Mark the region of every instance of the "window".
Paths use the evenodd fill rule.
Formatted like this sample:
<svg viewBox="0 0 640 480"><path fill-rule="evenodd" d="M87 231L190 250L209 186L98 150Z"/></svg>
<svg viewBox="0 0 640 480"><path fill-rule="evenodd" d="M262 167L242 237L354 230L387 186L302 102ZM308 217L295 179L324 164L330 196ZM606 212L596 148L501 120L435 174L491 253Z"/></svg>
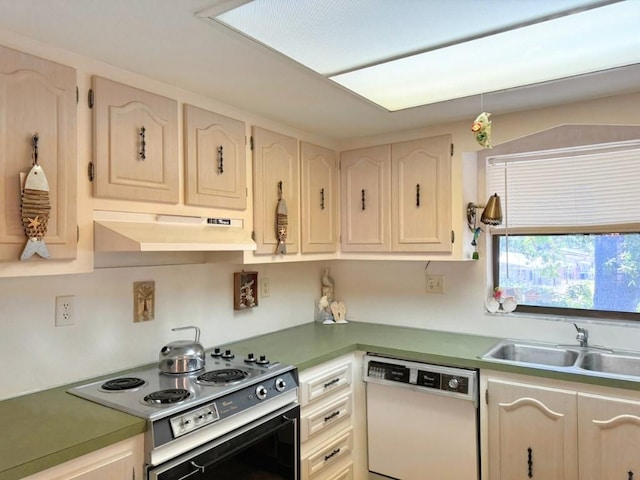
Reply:
<svg viewBox="0 0 640 480"><path fill-rule="evenodd" d="M491 229L493 276L494 287L500 286L505 295L513 295L518 300L518 312L616 319L640 320L640 128L634 126L628 133L636 137L580 145L580 127L572 125L573 140L559 135L539 136L541 147L547 147L544 138L561 138L555 145L533 151L520 151L512 145L484 153L489 191L503 197L504 224ZM617 127L598 127L611 133ZM523 139L512 143L536 144Z"/></svg>

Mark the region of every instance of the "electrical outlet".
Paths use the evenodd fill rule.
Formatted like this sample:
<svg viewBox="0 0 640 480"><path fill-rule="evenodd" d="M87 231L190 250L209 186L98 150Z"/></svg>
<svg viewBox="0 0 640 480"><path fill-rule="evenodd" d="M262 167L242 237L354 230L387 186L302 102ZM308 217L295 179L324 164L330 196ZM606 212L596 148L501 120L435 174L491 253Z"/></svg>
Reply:
<svg viewBox="0 0 640 480"><path fill-rule="evenodd" d="M270 279L266 277L264 277L260 279L260 297L264 298L265 297L269 297L271 288L270 285Z"/></svg>
<svg viewBox="0 0 640 480"><path fill-rule="evenodd" d="M67 326L74 325L74 296L73 295L69 296L60 296L56 297L55 324L57 326Z"/></svg>
<svg viewBox="0 0 640 480"><path fill-rule="evenodd" d="M426 274L426 293L431 294L444 294L444 276L441 274Z"/></svg>

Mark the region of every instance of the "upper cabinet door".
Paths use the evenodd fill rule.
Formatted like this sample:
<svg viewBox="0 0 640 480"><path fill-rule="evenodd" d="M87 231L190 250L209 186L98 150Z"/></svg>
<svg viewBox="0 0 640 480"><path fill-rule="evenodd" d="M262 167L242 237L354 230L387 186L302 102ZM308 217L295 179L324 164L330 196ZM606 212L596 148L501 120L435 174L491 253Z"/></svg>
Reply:
<svg viewBox="0 0 640 480"><path fill-rule="evenodd" d="M299 252L299 167L298 144L297 139L280 134L258 127L253 127L253 171L254 193L254 234L257 247L255 254L275 254L278 241L276 233L276 212L278 204L279 185L281 184L283 198L287 207L287 228L286 249L287 254Z"/></svg>
<svg viewBox="0 0 640 480"><path fill-rule="evenodd" d="M93 107L94 127L94 155L95 165L94 196L128 200L172 203L177 203L179 198L178 172L179 166L177 140L177 101L100 77L93 76L93 87L95 102Z"/></svg>
<svg viewBox="0 0 640 480"><path fill-rule="evenodd" d="M338 216L337 209L338 171L336 167L336 156L333 150L305 142L300 142L302 175L301 180L301 221L302 253L326 253L335 252L337 247L337 220Z"/></svg>
<svg viewBox="0 0 640 480"><path fill-rule="evenodd" d="M235 209L246 210L246 167L245 126L243 122L190 105L184 105L185 171L185 203L191 205Z"/></svg>
<svg viewBox="0 0 640 480"><path fill-rule="evenodd" d="M436 252L450 252L452 247L451 236L452 221L451 214L451 135L440 136L393 144L391 148L392 162L392 245L393 251Z"/></svg>
<svg viewBox="0 0 640 480"><path fill-rule="evenodd" d="M390 251L390 144L373 147L341 152L341 250L347 252Z"/></svg>
<svg viewBox="0 0 640 480"><path fill-rule="evenodd" d="M51 208L45 240L51 259L69 259L77 257L77 218L76 195L77 188L76 125L76 71L72 68L0 46L0 191L2 195L0 214L0 260L18 260L26 244L26 238L21 221L21 173L26 175L33 165L31 141L34 134L38 133L38 162L42 167L48 182ZM40 261L40 257L34 256L27 261Z"/></svg>

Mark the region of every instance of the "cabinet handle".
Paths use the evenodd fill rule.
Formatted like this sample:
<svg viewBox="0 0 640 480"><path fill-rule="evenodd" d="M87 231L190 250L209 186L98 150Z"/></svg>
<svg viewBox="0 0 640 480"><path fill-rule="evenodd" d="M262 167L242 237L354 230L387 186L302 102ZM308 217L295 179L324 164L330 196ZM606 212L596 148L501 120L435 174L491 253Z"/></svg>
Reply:
<svg viewBox="0 0 640 480"><path fill-rule="evenodd" d="M528 453L528 457L527 461L528 467L528 478L533 478L533 464L532 453L532 449L530 446L527 451Z"/></svg>
<svg viewBox="0 0 640 480"><path fill-rule="evenodd" d="M326 462L327 461L336 455L340 452L340 448L336 448L329 454L324 457L324 461Z"/></svg>
<svg viewBox="0 0 640 480"><path fill-rule="evenodd" d="M325 209L325 192L324 188L321 188L320 192L320 196L321 200L320 203L320 209L323 210Z"/></svg>
<svg viewBox="0 0 640 480"><path fill-rule="evenodd" d="M363 188L361 191L361 207L364 212L365 209L365 191Z"/></svg>
<svg viewBox="0 0 640 480"><path fill-rule="evenodd" d="M224 170L223 161L223 147L224 146L220 145L217 150L218 158L218 164L217 171L218 169L218 174L223 174Z"/></svg>
<svg viewBox="0 0 640 480"><path fill-rule="evenodd" d="M324 384L324 386L323 386L325 389L333 385L338 383L341 380L338 378L336 378Z"/></svg>
<svg viewBox="0 0 640 480"><path fill-rule="evenodd" d="M31 141L33 165L38 165L38 150L39 136L38 132L35 132L33 136Z"/></svg>
<svg viewBox="0 0 640 480"><path fill-rule="evenodd" d="M146 142L145 138L146 130L144 126L143 125L140 129L140 134L139 132L140 140L140 144L139 159L143 161L146 159Z"/></svg>
<svg viewBox="0 0 640 480"><path fill-rule="evenodd" d="M633 480L634 473L632 472L634 471L629 471L628 474L628 480Z"/></svg>
<svg viewBox="0 0 640 480"><path fill-rule="evenodd" d="M335 411L329 415L323 418L325 423L340 415L340 411Z"/></svg>
<svg viewBox="0 0 640 480"><path fill-rule="evenodd" d="M416 207L420 207L420 184L417 184L416 187Z"/></svg>

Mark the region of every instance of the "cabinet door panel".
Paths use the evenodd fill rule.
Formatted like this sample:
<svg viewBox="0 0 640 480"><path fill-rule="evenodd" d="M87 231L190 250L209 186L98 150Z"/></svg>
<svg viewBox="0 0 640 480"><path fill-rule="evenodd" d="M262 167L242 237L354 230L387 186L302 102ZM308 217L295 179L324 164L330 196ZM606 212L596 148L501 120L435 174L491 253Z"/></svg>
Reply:
<svg viewBox="0 0 640 480"><path fill-rule="evenodd" d="M253 151L254 161L253 165L254 195L254 228L255 240L257 245L256 254L274 254L277 246L276 225L276 210L278 202L278 184L282 181L283 191L282 196L286 203L288 212L288 228L286 244L287 254L299 252L299 229L298 225L299 207L299 167L298 144L297 139L263 129L259 127L253 127Z"/></svg>
<svg viewBox="0 0 640 480"><path fill-rule="evenodd" d="M341 228L341 242L342 250L347 252L380 251L390 251L390 145L383 145L364 149L341 152L341 199L342 205Z"/></svg>
<svg viewBox="0 0 640 480"><path fill-rule="evenodd" d="M185 168L185 204L245 210L246 206L246 169L245 126L243 122L189 105L184 105Z"/></svg>
<svg viewBox="0 0 640 480"><path fill-rule="evenodd" d="M491 480L526 480L535 479L578 480L576 392L498 381L489 379L489 432L490 476Z"/></svg>
<svg viewBox="0 0 640 480"><path fill-rule="evenodd" d="M96 171L94 183L94 196L128 200L178 203L177 101L102 78L93 76L93 89L95 94L94 115L94 156Z"/></svg>
<svg viewBox="0 0 640 480"><path fill-rule="evenodd" d="M640 444L640 402L583 394L578 394L579 434L579 456L580 480L623 479L640 478L640 460L637 449Z"/></svg>
<svg viewBox="0 0 640 480"><path fill-rule="evenodd" d="M42 166L48 181L51 208L47 231L44 239L52 259L68 259L76 257L77 236L76 179L76 71L71 68L14 50L0 46L0 189L3 207L0 216L0 260L18 260L26 242L26 237L21 225L21 173L27 174L33 165L31 142L32 136L38 132L38 163ZM35 256L29 261L38 261L39 257Z"/></svg>
<svg viewBox="0 0 640 480"><path fill-rule="evenodd" d="M394 251L451 251L451 169L450 152L451 138L449 134L440 136L393 144L392 149L392 243Z"/></svg>
<svg viewBox="0 0 640 480"><path fill-rule="evenodd" d="M301 164L302 168L301 189L301 221L302 253L326 253L335 251L337 244L337 190L338 186L335 151L329 149L304 142L301 142Z"/></svg>

